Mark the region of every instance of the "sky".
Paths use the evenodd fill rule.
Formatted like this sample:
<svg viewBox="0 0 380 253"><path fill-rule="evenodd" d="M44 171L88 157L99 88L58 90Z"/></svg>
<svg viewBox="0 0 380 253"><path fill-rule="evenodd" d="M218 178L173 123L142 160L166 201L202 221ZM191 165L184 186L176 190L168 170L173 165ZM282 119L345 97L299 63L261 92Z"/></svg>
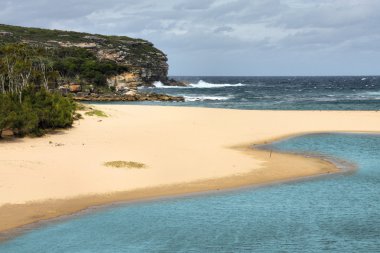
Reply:
<svg viewBox="0 0 380 253"><path fill-rule="evenodd" d="M123 35L146 39L168 55L171 75L233 75L237 76L306 75L380 75L380 0L137 0L6 0L0 0L0 23L23 26L70 30L111 35Z"/></svg>

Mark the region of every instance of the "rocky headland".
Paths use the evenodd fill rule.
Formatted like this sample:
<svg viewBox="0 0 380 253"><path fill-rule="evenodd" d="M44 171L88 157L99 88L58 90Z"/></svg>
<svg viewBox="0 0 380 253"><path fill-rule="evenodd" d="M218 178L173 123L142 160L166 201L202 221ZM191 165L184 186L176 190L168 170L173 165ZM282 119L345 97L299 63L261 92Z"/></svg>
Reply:
<svg viewBox="0 0 380 253"><path fill-rule="evenodd" d="M155 82L160 82L164 85L175 86L185 86L188 84L168 78L168 59L165 53L155 47L151 42L141 39L136 39L125 36L109 36L76 32L12 26L0 24L0 44L15 43L20 43L52 49L61 48L77 48L84 49L92 53L100 61L111 61L126 70L120 73L108 74L104 85L108 88L110 92L103 92L94 94L94 90L91 83L82 83L78 80L60 81L55 88L72 93L77 100L96 101L129 101L148 100L171 101L183 101L183 98L173 97L167 95L151 94L143 94L138 91L138 87L152 87ZM85 94L76 94L79 92L85 92ZM70 88L75 85L75 90Z"/></svg>

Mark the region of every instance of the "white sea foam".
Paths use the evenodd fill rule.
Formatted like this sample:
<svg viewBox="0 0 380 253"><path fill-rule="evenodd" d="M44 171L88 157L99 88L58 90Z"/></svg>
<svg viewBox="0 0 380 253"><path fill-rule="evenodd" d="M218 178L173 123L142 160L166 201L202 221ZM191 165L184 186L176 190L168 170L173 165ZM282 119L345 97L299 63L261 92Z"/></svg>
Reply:
<svg viewBox="0 0 380 253"><path fill-rule="evenodd" d="M202 80L199 81L199 82L195 84L191 84L191 87L196 88L213 88L230 87L238 87L243 86L245 85L241 83L233 84L229 84L225 83L217 84L209 83Z"/></svg>
<svg viewBox="0 0 380 253"><path fill-rule="evenodd" d="M158 81L154 82L153 85L157 88L169 88L172 86L165 86L162 82Z"/></svg>
<svg viewBox="0 0 380 253"><path fill-rule="evenodd" d="M370 91L366 92L363 92L358 94L357 96L359 96L361 98L365 99L369 99L380 100L380 91Z"/></svg>
<svg viewBox="0 0 380 253"><path fill-rule="evenodd" d="M346 100L357 100L361 101L376 100L380 100L380 91L365 91L367 92L362 92L350 94L345 95L344 98Z"/></svg>
<svg viewBox="0 0 380 253"><path fill-rule="evenodd" d="M380 96L380 91L370 91L362 93L363 94L365 94L369 96Z"/></svg>
<svg viewBox="0 0 380 253"><path fill-rule="evenodd" d="M200 101L223 101L231 99L233 97L227 96L184 96L185 100L185 101L189 102Z"/></svg>
<svg viewBox="0 0 380 253"><path fill-rule="evenodd" d="M154 83L153 85L157 88L198 88L212 88L231 87L236 87L245 86L245 85L241 83L233 84L221 83L219 84L209 83L202 80L201 80L197 83L192 83L188 86L184 87L180 86L166 86L161 82L159 81Z"/></svg>

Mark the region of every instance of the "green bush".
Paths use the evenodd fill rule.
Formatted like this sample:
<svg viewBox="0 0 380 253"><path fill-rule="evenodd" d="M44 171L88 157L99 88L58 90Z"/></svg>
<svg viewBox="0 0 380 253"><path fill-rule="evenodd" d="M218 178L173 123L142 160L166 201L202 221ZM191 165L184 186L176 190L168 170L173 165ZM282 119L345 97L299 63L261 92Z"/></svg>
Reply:
<svg viewBox="0 0 380 253"><path fill-rule="evenodd" d="M72 125L75 111L75 104L71 97L65 97L60 94L53 91L49 92L47 88L56 82L59 73L53 68L57 55L49 49L41 47L37 47L21 44L7 44L0 47L0 137L4 130L12 130L13 134L17 136L32 135L40 136L44 133L46 129L65 128ZM71 67L75 71L81 67L80 63L86 61L79 57L75 58ZM77 54L86 57L92 54L79 50ZM71 68L67 65L69 72Z"/></svg>
<svg viewBox="0 0 380 253"><path fill-rule="evenodd" d="M21 104L18 96L13 94L0 94L0 134L6 129L12 130L15 136L33 135L40 136L44 133L46 129L66 128L71 126L73 122L73 118L75 111L75 104L71 98L61 96L60 94L54 93L50 93L43 88L36 90L29 88L24 90Z"/></svg>

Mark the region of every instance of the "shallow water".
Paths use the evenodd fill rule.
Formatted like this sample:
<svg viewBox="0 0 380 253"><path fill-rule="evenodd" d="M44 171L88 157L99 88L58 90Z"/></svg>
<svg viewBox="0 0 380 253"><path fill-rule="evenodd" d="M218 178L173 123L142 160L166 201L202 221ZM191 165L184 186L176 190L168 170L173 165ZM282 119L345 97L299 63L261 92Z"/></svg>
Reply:
<svg viewBox="0 0 380 253"><path fill-rule="evenodd" d="M187 197L124 205L105 209L78 216L68 220L48 224L0 245L0 252L15 253L28 252L33 253L90 252L94 253L135 252L367 252L380 252L380 136L361 134L319 134L299 137L275 143L274 148L284 151L313 153L336 157L355 163L358 167L357 172L341 174L305 181L288 183L258 188L240 190L211 195Z"/></svg>

